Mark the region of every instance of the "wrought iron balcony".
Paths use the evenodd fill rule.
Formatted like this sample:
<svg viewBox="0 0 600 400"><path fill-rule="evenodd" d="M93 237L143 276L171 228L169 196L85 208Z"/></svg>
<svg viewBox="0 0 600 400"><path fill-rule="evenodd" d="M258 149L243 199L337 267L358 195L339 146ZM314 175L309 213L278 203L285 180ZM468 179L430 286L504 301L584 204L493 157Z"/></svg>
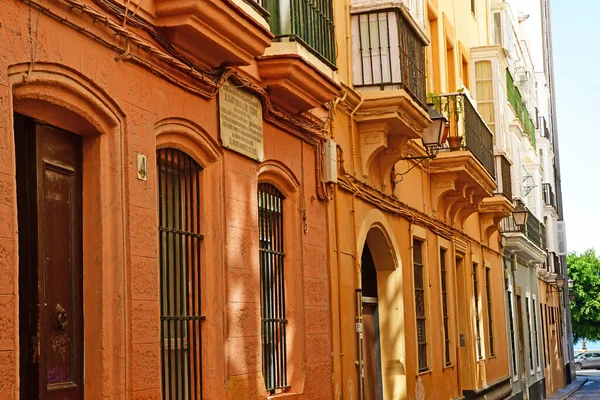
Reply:
<svg viewBox="0 0 600 400"><path fill-rule="evenodd" d="M506 79L508 100L515 112L518 119L520 120L525 132L534 148L536 147L535 124L533 123L528 110L523 101L522 96L518 88L515 86L513 78L508 69L506 71Z"/></svg>
<svg viewBox="0 0 600 400"><path fill-rule="evenodd" d="M269 23L272 31L278 41L296 41L301 43L329 65L335 67L336 58L333 17L333 5L331 0L255 0L259 5L267 10L269 14Z"/></svg>
<svg viewBox="0 0 600 400"><path fill-rule="evenodd" d="M540 133L540 137L548 139L550 139L550 135L546 119L543 116L539 118L539 124L538 128Z"/></svg>
<svg viewBox="0 0 600 400"><path fill-rule="evenodd" d="M516 225L512 215L503 219L501 222L501 233L520 233L526 236L530 241L541 249L544 250L546 246L546 233L545 228L530 210L528 208L528 216L526 225L521 227Z"/></svg>
<svg viewBox="0 0 600 400"><path fill-rule="evenodd" d="M504 155L496 156L499 160L499 169L498 192L503 195L508 199L512 201L512 181L511 166L508 160Z"/></svg>
<svg viewBox="0 0 600 400"><path fill-rule="evenodd" d="M467 96L462 93L435 95L430 97L430 101L434 103L439 112L443 114L450 122L450 131L448 139L450 145L449 150L467 150L471 152L476 159L480 162L490 175L491 177L495 178L495 170L493 148L493 134Z"/></svg>
<svg viewBox="0 0 600 400"><path fill-rule="evenodd" d="M424 108L426 101L425 47L427 44L418 32L409 21L407 16L402 8L395 7L376 11L360 12L352 14L354 81L355 87L378 87L382 90L391 89L404 89Z"/></svg>
<svg viewBox="0 0 600 400"><path fill-rule="evenodd" d="M551 206L555 208L556 208L556 201L555 194L554 194L552 186L548 183L544 183L542 187L542 195L545 205Z"/></svg>

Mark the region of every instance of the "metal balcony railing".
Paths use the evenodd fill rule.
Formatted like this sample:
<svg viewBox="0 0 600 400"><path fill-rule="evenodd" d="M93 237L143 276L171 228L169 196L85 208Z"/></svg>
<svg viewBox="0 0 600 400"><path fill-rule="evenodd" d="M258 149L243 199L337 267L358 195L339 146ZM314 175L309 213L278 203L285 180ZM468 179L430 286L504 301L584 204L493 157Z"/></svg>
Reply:
<svg viewBox="0 0 600 400"><path fill-rule="evenodd" d="M506 79L508 100L522 124L526 134L527 134L534 149L536 145L535 126L531 118L527 107L523 104L523 100L519 89L515 86L513 78L508 69L506 71Z"/></svg>
<svg viewBox="0 0 600 400"><path fill-rule="evenodd" d="M333 17L333 5L331 0L250 0L256 2L268 11L271 30L279 41L284 40L297 41L303 44L320 58L332 67L335 67L336 58Z"/></svg>
<svg viewBox="0 0 600 400"><path fill-rule="evenodd" d="M358 87L378 87L382 90L397 88L401 88L407 91L423 108L426 103L426 81L425 50L426 44L400 8L390 8L381 10L357 13L352 15L353 41L354 85Z"/></svg>
<svg viewBox="0 0 600 400"><path fill-rule="evenodd" d="M498 192L504 195L508 199L512 200L512 183L511 166L508 160L505 156L501 155L497 157L500 159L500 168L499 173L501 180L501 185L499 182L498 188Z"/></svg>
<svg viewBox="0 0 600 400"><path fill-rule="evenodd" d="M516 225L512 216L506 217L501 222L501 233L522 233L532 242L541 249L545 250L546 246L546 235L545 228L530 210L528 210L528 216L526 225L521 227Z"/></svg>
<svg viewBox="0 0 600 400"><path fill-rule="evenodd" d="M542 186L542 195L545 205L548 205L556 208L556 201L554 193L552 187L549 183L544 183Z"/></svg>
<svg viewBox="0 0 600 400"><path fill-rule="evenodd" d="M548 127L546 119L542 116L543 117L539 117L539 127L540 137L548 139L550 139L550 136Z"/></svg>
<svg viewBox="0 0 600 400"><path fill-rule="evenodd" d="M444 115L449 121L450 125L450 135L449 142L452 138L463 137L460 146L454 147L451 142L450 150L469 150L484 167L491 176L495 178L495 170L493 148L493 134L467 96L461 92L452 94L434 95L429 100L433 103L440 113Z"/></svg>

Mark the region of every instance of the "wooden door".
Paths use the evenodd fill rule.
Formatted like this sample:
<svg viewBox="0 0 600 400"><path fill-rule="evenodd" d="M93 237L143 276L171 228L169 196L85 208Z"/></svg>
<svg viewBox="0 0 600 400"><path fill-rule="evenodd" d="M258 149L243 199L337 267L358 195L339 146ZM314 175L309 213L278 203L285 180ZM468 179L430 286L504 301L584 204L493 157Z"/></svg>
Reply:
<svg viewBox="0 0 600 400"><path fill-rule="evenodd" d="M377 303L367 303L363 302L363 345L364 367L364 400L380 400L382 391L381 382L381 372L380 350L377 307Z"/></svg>
<svg viewBox="0 0 600 400"><path fill-rule="evenodd" d="M81 142L80 137L36 122L30 119L15 115L15 144L16 149L20 271L19 288L20 300L21 398L51 400L71 400L83 398L83 325L82 302L82 187Z"/></svg>

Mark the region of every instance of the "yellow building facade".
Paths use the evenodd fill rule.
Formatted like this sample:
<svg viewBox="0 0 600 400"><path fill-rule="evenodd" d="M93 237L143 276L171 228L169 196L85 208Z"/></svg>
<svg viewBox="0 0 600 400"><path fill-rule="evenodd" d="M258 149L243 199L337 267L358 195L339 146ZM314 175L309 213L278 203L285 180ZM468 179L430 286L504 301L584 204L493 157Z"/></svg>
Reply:
<svg viewBox="0 0 600 400"><path fill-rule="evenodd" d="M405 399L506 398L511 392L505 316L504 275L498 229L499 221L513 211L512 202L503 196L494 196L498 189L493 148L493 134L473 101L477 74L470 60L470 48L487 44L487 6L484 0L407 1L402 3L339 1L334 3L339 75L343 86L342 96L334 105L330 135L337 144L338 185L333 185L328 210L332 312L334 392L336 399ZM432 124L428 102L449 120L441 149L432 158L421 144L422 134Z"/></svg>

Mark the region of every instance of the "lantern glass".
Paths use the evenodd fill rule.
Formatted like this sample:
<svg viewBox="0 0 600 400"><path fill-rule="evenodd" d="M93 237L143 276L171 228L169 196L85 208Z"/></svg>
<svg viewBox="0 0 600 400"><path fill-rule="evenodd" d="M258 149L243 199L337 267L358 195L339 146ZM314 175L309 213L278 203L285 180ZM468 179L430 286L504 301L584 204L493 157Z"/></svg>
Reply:
<svg viewBox="0 0 600 400"><path fill-rule="evenodd" d="M522 227L526 225L528 217L528 211L520 200L517 200L517 205L513 211L512 215L515 223L518 227Z"/></svg>
<svg viewBox="0 0 600 400"><path fill-rule="evenodd" d="M573 279L568 279L567 284L568 282L568 288L571 289L574 287L574 283Z"/></svg>
<svg viewBox="0 0 600 400"><path fill-rule="evenodd" d="M555 283L558 289L563 288L565 283L565 278L561 275L557 275L555 279Z"/></svg>
<svg viewBox="0 0 600 400"><path fill-rule="evenodd" d="M433 148L441 146L442 134L447 121L445 117L440 114L435 108L434 104L428 104L429 111L429 115L433 122L423 131L422 141L423 145L427 148Z"/></svg>

